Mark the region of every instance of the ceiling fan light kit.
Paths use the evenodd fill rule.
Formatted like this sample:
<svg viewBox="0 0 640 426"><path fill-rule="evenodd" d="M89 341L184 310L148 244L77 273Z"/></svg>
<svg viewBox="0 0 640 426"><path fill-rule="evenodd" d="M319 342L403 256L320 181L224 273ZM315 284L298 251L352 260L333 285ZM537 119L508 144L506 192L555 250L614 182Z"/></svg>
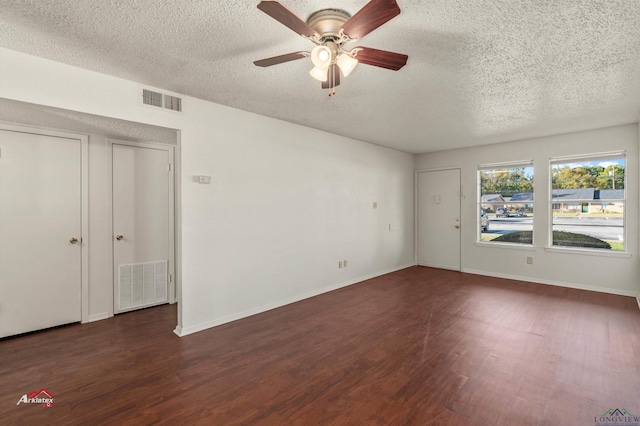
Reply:
<svg viewBox="0 0 640 426"><path fill-rule="evenodd" d="M354 58L347 54L342 54L337 57L336 63L338 67L339 67L345 77L347 77L355 67L358 63L357 59Z"/></svg>
<svg viewBox="0 0 640 426"><path fill-rule="evenodd" d="M322 82L326 82L328 78L328 67L326 68L318 67L316 66L309 72L311 76L317 80Z"/></svg>
<svg viewBox="0 0 640 426"><path fill-rule="evenodd" d="M329 96L335 93L335 87L340 84L340 70L344 77L348 76L359 63L380 67L397 71L407 63L408 55L363 47L356 47L349 50L345 49L345 44L363 37L399 14L400 10L395 0L372 0L353 16L344 10L336 9L322 9L311 14L306 22L302 20L276 1L270 0L263 0L256 7L305 38L317 45L311 52L295 52L253 62L256 66L266 67L310 56L313 66L309 74L322 83L322 88L329 89Z"/></svg>
<svg viewBox="0 0 640 426"><path fill-rule="evenodd" d="M332 57L332 53L329 47L325 45L319 45L314 48L311 52L311 59L314 66L327 69L331 65Z"/></svg>

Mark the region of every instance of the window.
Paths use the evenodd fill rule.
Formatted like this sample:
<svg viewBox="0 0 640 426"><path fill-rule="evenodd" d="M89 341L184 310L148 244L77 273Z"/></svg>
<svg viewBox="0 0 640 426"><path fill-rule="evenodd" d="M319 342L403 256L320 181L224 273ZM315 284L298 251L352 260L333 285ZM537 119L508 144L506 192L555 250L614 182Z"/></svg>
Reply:
<svg viewBox="0 0 640 426"><path fill-rule="evenodd" d="M534 190L533 165L532 161L487 165L480 165L478 171L478 197L479 225L478 240L483 242L533 244L533 220Z"/></svg>
<svg viewBox="0 0 640 426"><path fill-rule="evenodd" d="M624 251L625 179L625 152L618 152L567 158L551 159L551 198L550 203L552 219L551 239L553 246L600 250L611 250Z"/></svg>

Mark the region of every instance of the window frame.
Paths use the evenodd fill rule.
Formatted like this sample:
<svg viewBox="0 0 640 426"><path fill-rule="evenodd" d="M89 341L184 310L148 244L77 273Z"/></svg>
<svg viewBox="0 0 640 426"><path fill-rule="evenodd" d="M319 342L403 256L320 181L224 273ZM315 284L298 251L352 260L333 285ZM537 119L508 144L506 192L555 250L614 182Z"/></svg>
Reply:
<svg viewBox="0 0 640 426"><path fill-rule="evenodd" d="M624 149L623 151L615 151L566 156L550 157L548 164L548 199L547 206L548 222L546 251L567 252L579 253L592 255L613 256L628 256L627 231L627 179L628 175L627 168L628 163L627 158L627 153ZM617 160L624 159L623 194L623 198L615 202L622 202L622 220L623 250L614 250L598 248L562 246L553 244L554 216L554 205L563 203L553 198L553 172L554 166L558 165L576 163L585 163L595 161ZM567 200L566 205L575 204L580 205L584 203L592 203L593 199L576 199Z"/></svg>
<svg viewBox="0 0 640 426"><path fill-rule="evenodd" d="M487 202L483 203L482 198L482 172L490 170L507 170L531 168L533 181L532 199L525 202L531 205L531 210L535 210L535 171L533 159L527 159L496 163L479 164L476 171L477 175L476 218L476 244L497 247L519 248L526 249L532 249L535 244L535 220L532 220L531 228L532 234L531 243L517 242L495 242L491 240L487 241L482 241L482 230L481 226L482 218L483 204L488 204Z"/></svg>

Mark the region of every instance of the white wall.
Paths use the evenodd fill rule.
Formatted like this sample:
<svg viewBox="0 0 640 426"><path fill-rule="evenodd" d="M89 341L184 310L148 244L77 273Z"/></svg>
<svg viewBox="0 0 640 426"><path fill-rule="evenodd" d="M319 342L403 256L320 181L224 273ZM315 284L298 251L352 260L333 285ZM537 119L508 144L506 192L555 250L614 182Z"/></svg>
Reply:
<svg viewBox="0 0 640 426"><path fill-rule="evenodd" d="M184 323L201 324L234 318L298 299L302 295L313 295L372 275L413 264L413 156L259 116L253 116L229 109L220 109L215 115L216 122L207 131L206 141L194 149L188 149L186 140L191 138L190 130L183 130L183 167L189 164L190 172L184 173L183 196L183 296L207 308L184 311ZM212 175L212 185L200 185L190 182L192 174ZM237 124L233 135L219 130L225 122ZM401 223L401 232L389 232L389 223ZM348 259L348 269L338 270L338 260ZM186 270L190 261L203 267ZM373 210L373 202L378 202L378 208Z"/></svg>
<svg viewBox="0 0 640 426"><path fill-rule="evenodd" d="M638 258L639 178L638 174L639 154L639 133L636 124L479 147L420 155L416 160L417 170L451 166L461 167L461 178L465 197L462 203L462 270L467 272L539 282L635 296L640 289L639 278L640 265ZM595 153L619 150L627 150L627 174L626 247L630 256L609 257L545 250L550 219L548 212L549 182L549 157ZM535 248L531 251L515 249L510 246L499 247L477 244L477 165L523 160L534 159L535 190L534 231ZM534 256L533 265L526 265L526 256Z"/></svg>
<svg viewBox="0 0 640 426"><path fill-rule="evenodd" d="M0 48L0 97L181 130L178 223L179 232L177 244L181 260L181 298L177 333L186 334L413 264L413 180L415 156L191 98L184 97L184 115L140 105L138 97L143 85ZM108 302L101 287L91 295L91 315L100 316ZM91 201L92 219L100 221L100 196ZM96 262L93 251L104 253L105 244L90 242L90 262ZM213 176L211 185L197 184L193 177L202 174ZM99 170L90 169L91 177L99 188L104 184ZM348 259L348 268L338 270L338 260ZM398 224L400 231L389 231L389 223ZM103 149L97 137L94 152ZM104 273L104 265L91 265ZM101 280L93 275L93 285Z"/></svg>

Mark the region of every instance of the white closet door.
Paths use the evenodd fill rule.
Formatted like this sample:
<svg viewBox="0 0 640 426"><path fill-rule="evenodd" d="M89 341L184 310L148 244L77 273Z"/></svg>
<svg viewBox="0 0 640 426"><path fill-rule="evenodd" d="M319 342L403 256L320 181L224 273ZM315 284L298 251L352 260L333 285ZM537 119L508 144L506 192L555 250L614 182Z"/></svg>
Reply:
<svg viewBox="0 0 640 426"><path fill-rule="evenodd" d="M113 143L113 221L114 241L113 245L115 290L114 311L117 313L169 302L170 218L170 148L158 149Z"/></svg>
<svg viewBox="0 0 640 426"><path fill-rule="evenodd" d="M81 321L81 229L81 172L82 149L80 140L11 131L0 129L0 337L8 336L74 322Z"/></svg>

